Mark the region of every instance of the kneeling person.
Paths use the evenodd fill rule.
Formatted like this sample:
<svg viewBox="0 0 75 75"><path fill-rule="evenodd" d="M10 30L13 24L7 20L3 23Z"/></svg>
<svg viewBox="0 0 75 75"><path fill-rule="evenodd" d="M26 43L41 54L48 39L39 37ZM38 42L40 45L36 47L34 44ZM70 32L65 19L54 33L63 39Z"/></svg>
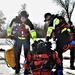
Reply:
<svg viewBox="0 0 75 75"><path fill-rule="evenodd" d="M26 62L24 66L25 70L24 75L28 75L30 69L30 73L34 75L53 75L52 69L53 69L55 65L58 66L59 66L59 67L56 71L57 74L56 75L62 71L61 69L60 71L60 66L61 62L59 58L58 57L57 53L52 50L51 49L51 42L45 42L41 40L39 40L36 45L34 43L32 46L33 51L31 51L28 53ZM60 75L62 75L62 74L58 74Z"/></svg>

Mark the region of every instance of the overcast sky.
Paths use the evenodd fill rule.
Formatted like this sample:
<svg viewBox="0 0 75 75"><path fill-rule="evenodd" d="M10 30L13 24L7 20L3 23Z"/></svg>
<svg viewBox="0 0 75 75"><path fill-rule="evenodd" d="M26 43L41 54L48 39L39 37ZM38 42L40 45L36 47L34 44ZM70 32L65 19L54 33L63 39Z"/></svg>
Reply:
<svg viewBox="0 0 75 75"><path fill-rule="evenodd" d="M42 23L43 25L44 15L46 12L49 12L54 14L61 10L60 7L61 6L58 6L54 3L52 3L52 0L0 0L0 10L2 10L4 14L7 19L7 21L11 21L17 14L20 9L21 9L21 5L25 3L26 3L27 7L26 9L29 14L29 17L32 22L38 23Z"/></svg>

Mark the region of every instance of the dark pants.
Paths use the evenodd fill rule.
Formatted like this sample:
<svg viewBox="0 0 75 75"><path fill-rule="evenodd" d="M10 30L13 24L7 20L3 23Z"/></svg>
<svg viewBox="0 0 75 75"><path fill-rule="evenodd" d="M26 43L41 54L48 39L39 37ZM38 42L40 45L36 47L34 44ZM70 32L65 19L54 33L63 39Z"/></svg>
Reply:
<svg viewBox="0 0 75 75"><path fill-rule="evenodd" d="M59 48L59 44L57 42L56 51L58 52L58 56L61 62L61 64L60 68L58 67L56 67L62 70L63 70L63 56L62 55L63 51L62 47L60 50Z"/></svg>
<svg viewBox="0 0 75 75"><path fill-rule="evenodd" d="M63 33L58 35L56 43L57 47L56 45L56 49L58 53L58 57L60 58L61 62L61 69L63 69L63 57L62 59L63 48L70 40L70 34L66 31L64 32Z"/></svg>
<svg viewBox="0 0 75 75"><path fill-rule="evenodd" d="M15 50L14 52L15 56L16 67L16 71L19 72L20 68L20 57L22 45L24 46L24 55L26 59L28 51L30 51L30 40L31 39L27 38L24 40L16 39L15 46L14 44Z"/></svg>
<svg viewBox="0 0 75 75"><path fill-rule="evenodd" d="M72 49L71 47L70 54L70 67L74 67L74 63L75 53L75 47L73 47Z"/></svg>

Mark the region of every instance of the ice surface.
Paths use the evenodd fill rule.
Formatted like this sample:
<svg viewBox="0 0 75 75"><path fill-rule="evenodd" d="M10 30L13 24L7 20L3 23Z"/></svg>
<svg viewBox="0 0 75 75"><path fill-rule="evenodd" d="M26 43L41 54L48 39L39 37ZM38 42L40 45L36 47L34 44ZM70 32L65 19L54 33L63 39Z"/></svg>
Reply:
<svg viewBox="0 0 75 75"><path fill-rule="evenodd" d="M15 72L12 68L10 68L7 66L5 61L4 60L0 60L0 75L14 75L14 71ZM0 39L0 48L2 48L6 50L10 49L12 46L11 44L11 46L6 43L5 40L6 39ZM63 60L63 65L64 67L68 67L70 66L70 61L68 60ZM75 70L65 69L66 68L64 68L63 72L64 70L64 75L70 75L66 73L67 71L71 72L75 74ZM21 58L20 62L23 63L24 63L24 59L25 60L23 56L24 56L23 49L23 45L22 47ZM63 56L67 56L70 57L70 50L66 51L63 55ZM4 55L0 53L0 56L3 56L4 58ZM53 47L54 49L55 45L54 43L52 47ZM31 41L31 45L33 43L32 39ZM52 39L51 41L53 42ZM22 73L21 75L23 75ZM43 40L44 40L44 39L43 38Z"/></svg>

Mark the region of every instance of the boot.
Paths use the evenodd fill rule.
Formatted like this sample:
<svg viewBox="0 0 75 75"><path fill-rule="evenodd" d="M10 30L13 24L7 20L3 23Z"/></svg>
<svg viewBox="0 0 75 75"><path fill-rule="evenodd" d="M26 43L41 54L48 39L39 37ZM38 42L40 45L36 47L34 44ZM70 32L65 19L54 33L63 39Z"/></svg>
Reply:
<svg viewBox="0 0 75 75"><path fill-rule="evenodd" d="M70 69L75 70L74 63L71 63L70 65Z"/></svg>
<svg viewBox="0 0 75 75"><path fill-rule="evenodd" d="M75 70L75 67L74 66L70 66L70 69Z"/></svg>

